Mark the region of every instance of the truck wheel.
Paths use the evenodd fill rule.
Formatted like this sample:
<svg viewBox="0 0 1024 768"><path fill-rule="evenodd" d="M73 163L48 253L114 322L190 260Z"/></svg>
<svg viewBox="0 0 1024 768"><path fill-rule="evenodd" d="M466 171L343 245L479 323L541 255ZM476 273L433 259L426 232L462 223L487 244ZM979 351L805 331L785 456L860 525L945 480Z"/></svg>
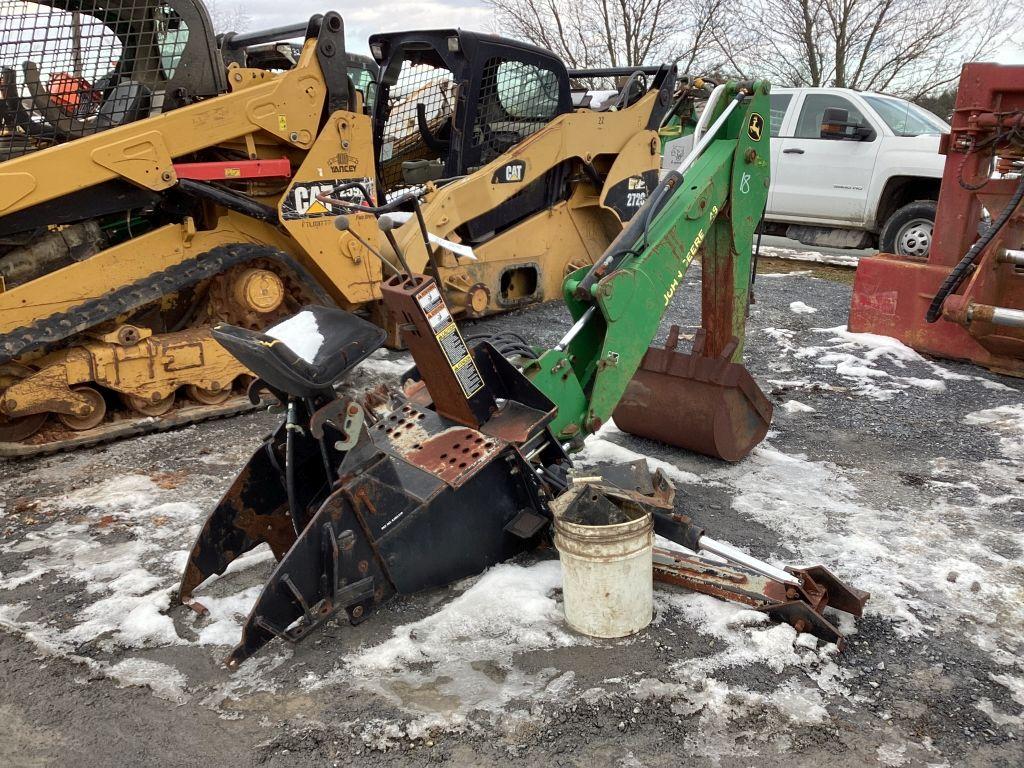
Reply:
<svg viewBox="0 0 1024 768"><path fill-rule="evenodd" d="M879 237L881 251L907 257L927 258L931 245L936 209L936 201L928 200L918 200L905 205L896 210L885 223Z"/></svg>

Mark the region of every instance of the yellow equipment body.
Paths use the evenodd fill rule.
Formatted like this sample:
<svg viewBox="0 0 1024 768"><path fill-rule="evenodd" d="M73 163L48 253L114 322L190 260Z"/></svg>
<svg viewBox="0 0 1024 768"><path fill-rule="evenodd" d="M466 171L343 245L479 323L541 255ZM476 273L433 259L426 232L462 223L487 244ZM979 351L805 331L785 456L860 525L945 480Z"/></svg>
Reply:
<svg viewBox="0 0 1024 768"><path fill-rule="evenodd" d="M653 187L659 166L657 125L671 98L674 71L632 91L614 111L575 108L565 67L546 50L466 32L393 33L378 63L345 54L343 19L332 12L289 30L215 37L200 0L82 2L0 0L0 39L20 41L0 54L0 456L30 455L241 410L249 373L209 336L216 321L265 329L309 302L332 305L378 318L382 264L367 248L395 256L370 215L352 215L344 233L332 226L341 209L322 199L343 184L357 182L376 200L415 187L431 238L429 251L413 219L396 231L396 242L414 269L435 273L455 314L479 316L559 297L564 275L598 258ZM409 34L444 45L456 100L430 118L456 136L435 153L434 135L409 128L401 110L423 108L389 87L388 70L418 71ZM557 90L551 111L516 115L481 118L466 103L507 106L508 93L528 93L538 73ZM420 183L408 182L406 162L388 165L381 148L397 129L407 157L434 163ZM80 19L74 61L58 61L53 35L70 35L70 18ZM301 46L272 42L285 32L306 38ZM482 127L491 143L474 149ZM475 258L459 256L457 245L469 247ZM110 54L96 54L99 43L113 45ZM457 39L461 49L455 58L447 40Z"/></svg>

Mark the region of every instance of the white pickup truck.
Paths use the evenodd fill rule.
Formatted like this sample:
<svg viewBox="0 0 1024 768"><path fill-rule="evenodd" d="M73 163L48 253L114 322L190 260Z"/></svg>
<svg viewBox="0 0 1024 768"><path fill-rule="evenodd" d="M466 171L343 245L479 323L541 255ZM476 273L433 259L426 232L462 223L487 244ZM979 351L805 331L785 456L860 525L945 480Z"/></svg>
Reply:
<svg viewBox="0 0 1024 768"><path fill-rule="evenodd" d="M841 248L878 247L881 251L913 256L926 256L930 246L935 210L945 158L938 154L939 134L949 131L949 126L934 114L905 100L878 94L842 88L773 88L770 99L771 176L765 233L785 236L805 244ZM664 168L674 168L692 143L692 136L665 145Z"/></svg>

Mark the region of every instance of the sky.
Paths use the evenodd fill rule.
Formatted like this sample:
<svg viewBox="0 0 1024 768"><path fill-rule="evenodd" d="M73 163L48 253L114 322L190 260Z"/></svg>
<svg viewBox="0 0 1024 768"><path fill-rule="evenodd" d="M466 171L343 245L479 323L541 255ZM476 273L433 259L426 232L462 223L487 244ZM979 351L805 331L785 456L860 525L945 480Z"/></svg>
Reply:
<svg viewBox="0 0 1024 768"><path fill-rule="evenodd" d="M456 27L477 31L492 31L492 11L479 0L377 0L373 2L335 2L327 4L313 0L292 0L286 3L279 0L246 0L242 3L235 0L218 0L216 5L226 10L241 5L250 20L249 31L294 23L308 18L314 14L334 10L342 14L346 29L346 49L359 53L369 53L367 41L370 34L377 32Z"/></svg>
<svg viewBox="0 0 1024 768"><path fill-rule="evenodd" d="M248 27L249 31L290 24L307 19L314 14L334 9L342 13L346 27L346 46L348 50L359 53L368 53L367 38L375 32L457 27L477 31L494 31L493 12L480 0L380 0L358 3L337 1L327 4L314 0L293 0L286 2L279 0L213 0L209 4L227 12L236 7L243 8L250 21ZM1005 48L996 58L1001 63L1024 64L1024 38L1016 45Z"/></svg>

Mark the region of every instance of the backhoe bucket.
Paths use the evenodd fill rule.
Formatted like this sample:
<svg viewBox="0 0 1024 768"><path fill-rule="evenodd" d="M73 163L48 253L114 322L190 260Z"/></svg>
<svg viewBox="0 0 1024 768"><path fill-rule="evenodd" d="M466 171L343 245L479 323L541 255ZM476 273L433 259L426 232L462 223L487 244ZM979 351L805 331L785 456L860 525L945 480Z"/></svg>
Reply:
<svg viewBox="0 0 1024 768"><path fill-rule="evenodd" d="M677 351L679 328L673 325L665 348L650 346L613 415L616 425L624 431L698 453L732 462L741 460L765 437L772 418L772 404L743 365L728 361L735 343L728 344L721 357L704 357L704 331L698 331L691 354Z"/></svg>

